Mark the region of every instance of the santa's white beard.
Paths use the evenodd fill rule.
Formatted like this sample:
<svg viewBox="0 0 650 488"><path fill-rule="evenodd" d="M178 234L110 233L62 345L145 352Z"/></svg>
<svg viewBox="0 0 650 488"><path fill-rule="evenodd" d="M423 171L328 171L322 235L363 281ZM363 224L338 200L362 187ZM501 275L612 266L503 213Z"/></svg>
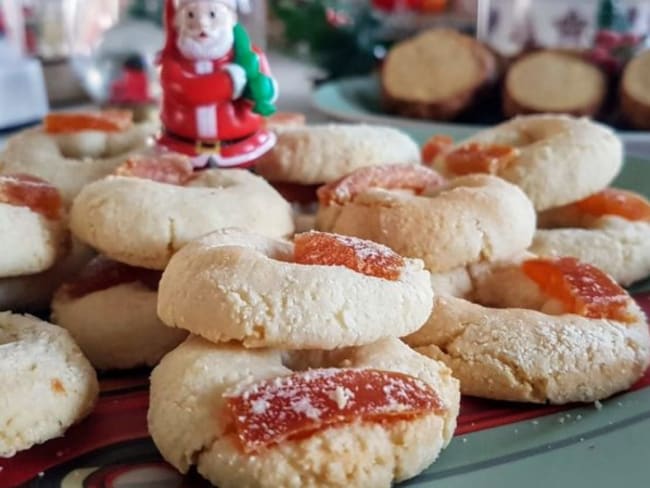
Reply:
<svg viewBox="0 0 650 488"><path fill-rule="evenodd" d="M180 35L177 42L178 47L184 57L194 60L212 60L221 58L229 52L233 45L234 39L233 31L229 29L225 29L216 37L203 38L198 40L186 35Z"/></svg>

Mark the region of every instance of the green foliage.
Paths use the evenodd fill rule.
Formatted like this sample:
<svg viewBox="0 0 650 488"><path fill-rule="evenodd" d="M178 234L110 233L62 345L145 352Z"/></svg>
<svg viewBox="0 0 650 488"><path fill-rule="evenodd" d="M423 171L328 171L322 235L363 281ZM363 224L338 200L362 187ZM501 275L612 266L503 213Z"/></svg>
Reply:
<svg viewBox="0 0 650 488"><path fill-rule="evenodd" d="M329 0L278 0L271 3L274 14L283 22L285 36L290 45L308 47L310 55L316 63L327 71L330 77L335 78L343 76L368 73L376 66L377 59L374 53L377 47L383 45L379 35L379 23L371 14L369 6L360 7L359 3ZM332 14L341 16L345 22L338 23L331 18Z"/></svg>
<svg viewBox="0 0 650 488"><path fill-rule="evenodd" d="M618 0L602 0L600 3L597 17L598 27L601 29L608 29L620 32L627 32L630 28L625 9Z"/></svg>

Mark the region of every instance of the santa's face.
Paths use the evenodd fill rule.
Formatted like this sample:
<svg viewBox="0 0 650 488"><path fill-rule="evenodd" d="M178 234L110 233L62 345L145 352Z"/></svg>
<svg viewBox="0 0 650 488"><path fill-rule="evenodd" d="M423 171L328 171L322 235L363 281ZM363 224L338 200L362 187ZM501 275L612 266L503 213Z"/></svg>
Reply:
<svg viewBox="0 0 650 488"><path fill-rule="evenodd" d="M223 3L216 1L197 0L186 5L179 9L176 16L176 24L178 32L177 45L184 57L196 60L209 60L221 58L233 47L233 29L237 20L236 13Z"/></svg>

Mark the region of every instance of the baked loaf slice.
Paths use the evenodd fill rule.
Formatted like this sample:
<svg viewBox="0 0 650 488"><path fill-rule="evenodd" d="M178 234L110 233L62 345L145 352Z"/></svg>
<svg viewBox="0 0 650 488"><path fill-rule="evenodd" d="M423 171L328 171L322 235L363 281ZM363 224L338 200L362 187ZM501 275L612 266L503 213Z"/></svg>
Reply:
<svg viewBox="0 0 650 488"><path fill-rule="evenodd" d="M478 91L496 77L496 61L494 55L480 43L471 37L449 29L433 29L393 46L386 59L382 72L382 89L385 108L389 111L411 117L445 120L452 118L472 103Z"/></svg>
<svg viewBox="0 0 650 488"><path fill-rule="evenodd" d="M629 123L636 128L650 130L650 50L646 50L631 60L624 71L621 86L621 107L622 111Z"/></svg>
<svg viewBox="0 0 650 488"><path fill-rule="evenodd" d="M522 114L547 113L563 113L578 116L592 116L599 111L606 97L607 85L605 76L597 66L572 53L547 50L542 50L527 55L512 64L506 76L504 87L503 108L506 116L511 117Z"/></svg>

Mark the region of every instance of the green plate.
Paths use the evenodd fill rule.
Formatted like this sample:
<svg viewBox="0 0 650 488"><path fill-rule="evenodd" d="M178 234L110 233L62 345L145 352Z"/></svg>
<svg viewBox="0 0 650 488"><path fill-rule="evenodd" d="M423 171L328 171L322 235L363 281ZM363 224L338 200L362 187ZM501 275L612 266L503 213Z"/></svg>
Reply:
<svg viewBox="0 0 650 488"><path fill-rule="evenodd" d="M338 120L373 123L394 126L420 133L426 132L430 134L434 133L447 134L455 138L463 138L485 126L495 124L500 119L485 114L489 112L494 113L498 112L498 107L487 110L466 120L452 123L419 120L402 117L385 113L381 108L380 85L378 76L369 76L345 78L322 84L315 91L313 95L313 104L320 111ZM625 142L636 145L645 144L650 148L650 132L638 131L621 131L619 133Z"/></svg>
<svg viewBox="0 0 650 488"><path fill-rule="evenodd" d="M563 406L559 407L524 405L464 398L456 436L437 461L418 477L401 484L401 487L437 488L527 488L576 487L602 488L650 486L650 371L632 390L597 404ZM101 377L102 392L95 411L81 423L71 428L65 436L35 447L10 459L0 459L0 487L62 488L103 487L140 488L146 487L168 488L209 486L195 473L182 477L162 460L151 440L147 437L146 414L148 403L148 370L106 374ZM629 158L615 184L650 196L650 161ZM650 282L635 286L636 296L646 312L650 311ZM429 135L428 130L413 129L408 132L420 142Z"/></svg>

